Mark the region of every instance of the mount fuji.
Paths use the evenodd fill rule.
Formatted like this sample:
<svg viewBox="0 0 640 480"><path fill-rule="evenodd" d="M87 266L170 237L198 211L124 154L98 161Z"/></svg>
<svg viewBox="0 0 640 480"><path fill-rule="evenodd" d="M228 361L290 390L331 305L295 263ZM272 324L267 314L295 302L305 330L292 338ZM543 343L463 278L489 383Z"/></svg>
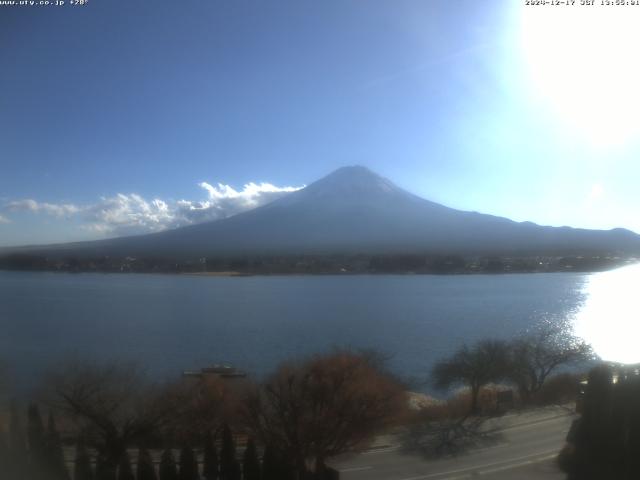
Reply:
<svg viewBox="0 0 640 480"><path fill-rule="evenodd" d="M19 249L25 252L57 256L67 255L124 257L161 256L175 258L194 258L207 256L360 253L380 254L409 253L486 255L640 254L640 236L626 229L598 230L542 226L529 222L517 222L501 217L454 209L423 199L400 188L390 181L359 165L341 168L304 188L263 206L228 218L146 235Z"/></svg>

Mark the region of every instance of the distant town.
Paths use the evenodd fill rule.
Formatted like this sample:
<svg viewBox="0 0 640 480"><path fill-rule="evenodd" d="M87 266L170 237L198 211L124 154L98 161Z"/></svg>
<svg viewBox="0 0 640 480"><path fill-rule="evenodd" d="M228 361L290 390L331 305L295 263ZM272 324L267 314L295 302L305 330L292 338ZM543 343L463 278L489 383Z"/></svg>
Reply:
<svg viewBox="0 0 640 480"><path fill-rule="evenodd" d="M603 271L639 261L639 258L610 255L584 256L470 256L448 255L392 254L281 255L240 257L205 257L194 259L175 259L156 257L142 257L50 258L45 256L15 253L0 258L0 269L24 271L131 273L178 273L225 276L305 274L425 274L542 273L572 271L579 272L590 272Z"/></svg>

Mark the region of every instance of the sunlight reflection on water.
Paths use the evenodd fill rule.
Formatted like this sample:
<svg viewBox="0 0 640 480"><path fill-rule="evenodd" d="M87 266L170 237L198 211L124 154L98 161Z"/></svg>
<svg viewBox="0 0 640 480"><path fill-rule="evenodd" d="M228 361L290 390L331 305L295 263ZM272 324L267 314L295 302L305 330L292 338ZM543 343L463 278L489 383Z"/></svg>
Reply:
<svg viewBox="0 0 640 480"><path fill-rule="evenodd" d="M638 288L640 281L640 263L613 270L592 275L585 284L584 291L586 298L584 305L575 317L575 333L591 344L597 354L604 360L626 363L640 363L640 346L638 342L640 338L640 316L638 312L640 292Z"/></svg>

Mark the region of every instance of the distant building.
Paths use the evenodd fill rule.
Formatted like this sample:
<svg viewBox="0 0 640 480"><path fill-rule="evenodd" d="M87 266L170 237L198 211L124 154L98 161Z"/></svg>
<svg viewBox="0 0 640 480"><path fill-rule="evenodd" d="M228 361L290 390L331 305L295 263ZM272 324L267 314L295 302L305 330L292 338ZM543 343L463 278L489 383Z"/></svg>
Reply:
<svg viewBox="0 0 640 480"><path fill-rule="evenodd" d="M183 371L183 378L196 379L202 380L218 378L225 379L232 379L245 378L247 375L245 371L236 369L233 365L227 364L215 364L208 367L204 367L199 371Z"/></svg>

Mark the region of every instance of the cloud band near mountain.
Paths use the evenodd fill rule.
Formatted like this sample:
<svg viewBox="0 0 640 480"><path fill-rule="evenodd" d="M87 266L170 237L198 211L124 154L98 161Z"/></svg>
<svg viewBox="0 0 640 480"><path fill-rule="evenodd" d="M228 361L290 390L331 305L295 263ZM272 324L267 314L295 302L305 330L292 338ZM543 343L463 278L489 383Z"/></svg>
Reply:
<svg viewBox="0 0 640 480"><path fill-rule="evenodd" d="M239 191L230 186L219 183L215 186L202 181L198 186L206 192L206 198L198 200L164 200L157 198L149 200L135 193L127 194L119 193L111 197L103 197L96 203L85 205L40 202L33 199L10 200L0 207L0 222L10 223L12 215L22 213L44 214L59 219L79 219L85 228L105 236L117 236L150 233L229 217L268 203L288 193L304 188L287 186L281 187L266 183L247 183Z"/></svg>

